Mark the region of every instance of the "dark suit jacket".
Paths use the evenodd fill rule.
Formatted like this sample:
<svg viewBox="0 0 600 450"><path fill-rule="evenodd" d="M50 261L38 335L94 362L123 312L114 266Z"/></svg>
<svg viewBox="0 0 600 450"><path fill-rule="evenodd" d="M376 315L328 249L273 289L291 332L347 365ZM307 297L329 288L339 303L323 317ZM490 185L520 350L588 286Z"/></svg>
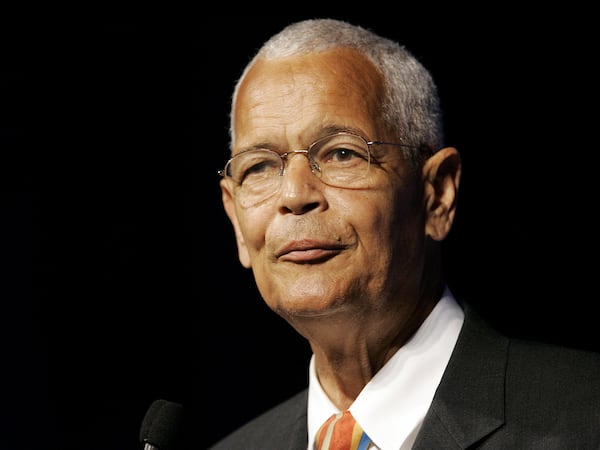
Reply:
<svg viewBox="0 0 600 450"><path fill-rule="evenodd" d="M501 335L487 325L473 310L465 306L465 322L450 360L415 443L412 449L491 449L514 450L546 449L551 450L600 449L600 354L539 343L510 339ZM307 450L307 391L306 389L243 426L213 446L211 450Z"/></svg>

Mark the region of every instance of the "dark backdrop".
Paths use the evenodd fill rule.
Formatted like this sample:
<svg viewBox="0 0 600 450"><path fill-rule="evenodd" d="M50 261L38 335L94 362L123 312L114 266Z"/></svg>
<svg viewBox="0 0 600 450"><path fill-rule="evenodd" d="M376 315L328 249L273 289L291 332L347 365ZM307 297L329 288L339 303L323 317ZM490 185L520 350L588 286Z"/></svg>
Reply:
<svg viewBox="0 0 600 450"><path fill-rule="evenodd" d="M2 196L3 270L4 410L1 449L11 450L40 448L81 449L139 449L138 431L150 402L159 398L183 403L197 448L204 448L234 427L306 386L309 351L307 344L261 302L249 272L239 266L232 230L221 208L217 171L227 158L228 103L234 81L260 43L290 21L312 15L268 17L196 16L182 21L92 20L51 27L34 40L41 56L28 84L21 65L4 66L2 92L9 103L2 116L3 174L10 183ZM525 15L519 10L483 12L421 12L402 15L338 15L402 42L431 70L438 84L446 114L447 142L462 151L464 168L456 225L444 246L446 270L452 288L473 303L493 325L512 335L600 351L596 322L596 217L597 77L592 73L597 47L584 25L586 12L561 10ZM24 145L31 111L42 125L34 146ZM33 104L23 101L34 88L42 87Z"/></svg>

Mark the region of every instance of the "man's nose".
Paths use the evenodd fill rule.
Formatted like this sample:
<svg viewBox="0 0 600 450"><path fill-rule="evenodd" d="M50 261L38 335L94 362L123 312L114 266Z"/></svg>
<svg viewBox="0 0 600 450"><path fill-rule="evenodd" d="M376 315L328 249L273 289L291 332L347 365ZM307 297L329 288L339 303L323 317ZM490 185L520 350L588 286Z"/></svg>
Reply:
<svg viewBox="0 0 600 450"><path fill-rule="evenodd" d="M307 151L305 150L295 150L286 153L282 156L284 168L284 175L288 172L292 173L292 172L296 173L297 171L301 175L303 174L305 169L308 169L311 174L313 170L312 162Z"/></svg>
<svg viewBox="0 0 600 450"><path fill-rule="evenodd" d="M321 189L322 184L311 168L311 163L306 152L298 151L287 155L284 171L281 182L280 196L279 201L281 207L296 214L300 214L316 207L324 201L324 199Z"/></svg>

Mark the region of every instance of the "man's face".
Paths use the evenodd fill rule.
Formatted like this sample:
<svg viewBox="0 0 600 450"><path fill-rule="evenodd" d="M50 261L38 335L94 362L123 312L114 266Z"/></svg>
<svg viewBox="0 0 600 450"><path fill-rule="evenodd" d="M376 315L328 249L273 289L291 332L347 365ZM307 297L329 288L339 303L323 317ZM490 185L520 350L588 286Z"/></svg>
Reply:
<svg viewBox="0 0 600 450"><path fill-rule="evenodd" d="M397 310L397 298L417 298L423 263L425 224L418 174L411 172L400 147L376 145L372 147L374 160L369 170L368 186L360 189L333 187L324 183L312 172L305 154L298 153L288 157L280 186L272 196L257 204L245 206L236 199L236 185L230 180L222 180L224 206L235 228L241 264L252 269L260 292L270 308L289 319L327 314L344 311L362 315L375 311L384 314ZM335 50L316 55L298 56L255 64L241 87L235 107L236 140L233 153L257 147L268 147L282 153L306 148L314 141L337 130L349 130L369 140L390 141L395 137L386 135L380 119L380 101L383 89L380 77L372 64L361 56L349 50Z"/></svg>

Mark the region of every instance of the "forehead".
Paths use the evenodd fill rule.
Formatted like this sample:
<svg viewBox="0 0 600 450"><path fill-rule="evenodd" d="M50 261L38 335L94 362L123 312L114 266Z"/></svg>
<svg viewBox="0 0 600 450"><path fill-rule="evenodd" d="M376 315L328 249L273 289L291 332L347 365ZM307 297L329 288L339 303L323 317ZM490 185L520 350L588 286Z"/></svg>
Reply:
<svg viewBox="0 0 600 450"><path fill-rule="evenodd" d="M317 130L327 127L345 127L361 130L370 136L378 126L383 85L382 78L373 64L358 52L348 49L335 49L324 52L293 56L269 61L259 60L247 75L240 88L234 110L236 131L239 144L246 139L254 140L263 134L270 137L280 134L284 137L309 135Z"/></svg>

